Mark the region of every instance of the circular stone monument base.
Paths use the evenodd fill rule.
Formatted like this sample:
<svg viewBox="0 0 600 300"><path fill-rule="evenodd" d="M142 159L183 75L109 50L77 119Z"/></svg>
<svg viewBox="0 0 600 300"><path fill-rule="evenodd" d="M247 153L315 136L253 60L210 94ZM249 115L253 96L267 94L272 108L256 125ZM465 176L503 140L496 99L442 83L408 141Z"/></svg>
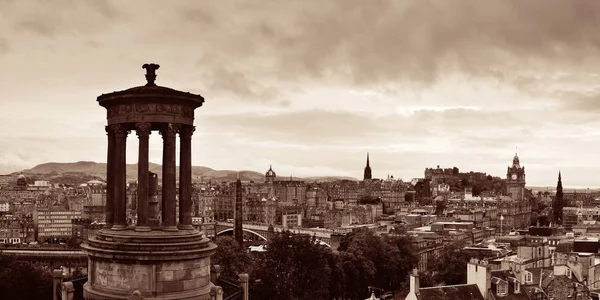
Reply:
<svg viewBox="0 0 600 300"><path fill-rule="evenodd" d="M108 229L103 229L98 232L95 237L91 237L82 247L88 256L88 281L84 287L84 299L130 299L135 290L139 291L144 299L150 300L185 299L210 299L210 291L212 287L210 280L210 257L216 250L217 246L196 230L164 231L158 230L137 232L133 227L128 229L116 231Z"/></svg>

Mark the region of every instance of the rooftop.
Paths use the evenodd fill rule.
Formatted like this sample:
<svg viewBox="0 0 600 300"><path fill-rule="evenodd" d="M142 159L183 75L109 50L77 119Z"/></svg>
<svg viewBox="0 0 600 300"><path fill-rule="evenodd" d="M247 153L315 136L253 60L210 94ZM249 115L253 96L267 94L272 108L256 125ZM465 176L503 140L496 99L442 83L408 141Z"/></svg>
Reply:
<svg viewBox="0 0 600 300"><path fill-rule="evenodd" d="M424 300L460 299L461 300L485 300L476 284L461 284L463 285L442 286L436 287L420 288L418 298Z"/></svg>

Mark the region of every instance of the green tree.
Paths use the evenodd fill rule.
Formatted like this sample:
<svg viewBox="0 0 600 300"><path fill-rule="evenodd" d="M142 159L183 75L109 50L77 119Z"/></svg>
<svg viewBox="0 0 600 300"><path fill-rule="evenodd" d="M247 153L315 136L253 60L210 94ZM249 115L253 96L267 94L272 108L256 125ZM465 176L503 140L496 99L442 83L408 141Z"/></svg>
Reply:
<svg viewBox="0 0 600 300"><path fill-rule="evenodd" d="M233 237L227 236L220 236L216 238L215 243L218 247L216 253L211 259L213 265L219 265L222 269L222 274L228 277L237 278L239 273L249 273L252 262L251 256L241 247Z"/></svg>
<svg viewBox="0 0 600 300"><path fill-rule="evenodd" d="M467 269L466 267L471 257L466 253L462 251L464 244L463 242L456 242L445 246L439 257L435 261L432 269L433 277L433 281L437 283L444 283L445 285L466 284L467 274Z"/></svg>
<svg viewBox="0 0 600 300"><path fill-rule="evenodd" d="M52 276L50 272L36 265L27 262L8 259L3 259L0 263L0 295L6 296L13 300L23 300L46 299L52 296Z"/></svg>
<svg viewBox="0 0 600 300"><path fill-rule="evenodd" d="M67 241L67 247L70 249L79 249L82 242L81 239L75 236L71 236Z"/></svg>
<svg viewBox="0 0 600 300"><path fill-rule="evenodd" d="M294 235L288 232L275 234L267 246L267 250L262 257L257 259L255 271L251 276L256 279L251 289L252 299L276 300L330 299L331 281L332 270L328 260L331 250L319 244L314 237L299 235Z"/></svg>
<svg viewBox="0 0 600 300"><path fill-rule="evenodd" d="M408 273L416 264L418 260L412 245L412 240L405 236L391 236L381 237L376 235L372 230L366 229L357 229L344 237L340 243L338 250L343 253L344 268L346 277L345 290L347 294L353 298L360 298L369 297L367 286L375 286L390 291L398 289L402 282L406 280Z"/></svg>
<svg viewBox="0 0 600 300"><path fill-rule="evenodd" d="M419 272L419 279L420 287L432 287L436 285L436 283L434 280L433 276L430 271L427 271L423 272Z"/></svg>

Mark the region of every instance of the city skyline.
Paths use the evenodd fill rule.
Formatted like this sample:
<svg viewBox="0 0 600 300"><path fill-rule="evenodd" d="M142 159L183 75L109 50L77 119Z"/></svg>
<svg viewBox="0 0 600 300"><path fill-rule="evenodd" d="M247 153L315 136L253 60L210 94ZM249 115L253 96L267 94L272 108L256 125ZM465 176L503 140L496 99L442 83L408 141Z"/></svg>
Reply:
<svg viewBox="0 0 600 300"><path fill-rule="evenodd" d="M19 171L45 162L106 161L105 114L95 100L100 94L145 84L141 64L151 61L160 64L156 84L203 95L207 102L196 111L196 132L193 139L193 165L216 169L266 171L271 164L279 176L348 176L361 179L367 151L375 179L389 175L406 180L423 176L424 168L457 167L462 171L479 171L504 178L516 147L530 186L555 186L560 169L565 187L600 187L600 162L596 157L600 125L596 117L600 92L600 40L595 36L600 2L546 1L543 6L520 1L369 1L330 1L326 3L257 1L241 4L232 1L168 3L153 1L59 1L50 3L27 1L5 1L0 4L0 90L0 116L4 123L0 130L0 173ZM161 162L160 135L152 134L150 140L150 162ZM128 138L127 163L137 162L137 137Z"/></svg>

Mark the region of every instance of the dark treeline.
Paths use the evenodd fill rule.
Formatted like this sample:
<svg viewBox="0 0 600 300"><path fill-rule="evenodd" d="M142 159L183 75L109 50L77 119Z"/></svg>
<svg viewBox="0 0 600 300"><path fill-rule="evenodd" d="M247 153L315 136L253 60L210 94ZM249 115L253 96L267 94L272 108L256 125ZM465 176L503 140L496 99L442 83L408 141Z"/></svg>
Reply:
<svg viewBox="0 0 600 300"><path fill-rule="evenodd" d="M213 263L221 266L225 276L236 277L240 273L250 273L252 284L250 288L251 298L268 300L307 299L366 299L369 295L369 285L386 291L396 291L404 287L410 270L416 266L418 259L411 238L406 236L379 236L369 229L359 229L345 236L341 242L339 248L334 250L320 244L314 237L295 235L286 232L276 235L267 245L268 252L248 254L230 237L220 237L215 241L220 247L213 259Z"/></svg>
<svg viewBox="0 0 600 300"><path fill-rule="evenodd" d="M2 295L3 299L22 300L52 299L52 293L53 289L52 284L53 278L50 270L43 269L41 266L24 261L19 261L9 257L0 257L0 295Z"/></svg>

